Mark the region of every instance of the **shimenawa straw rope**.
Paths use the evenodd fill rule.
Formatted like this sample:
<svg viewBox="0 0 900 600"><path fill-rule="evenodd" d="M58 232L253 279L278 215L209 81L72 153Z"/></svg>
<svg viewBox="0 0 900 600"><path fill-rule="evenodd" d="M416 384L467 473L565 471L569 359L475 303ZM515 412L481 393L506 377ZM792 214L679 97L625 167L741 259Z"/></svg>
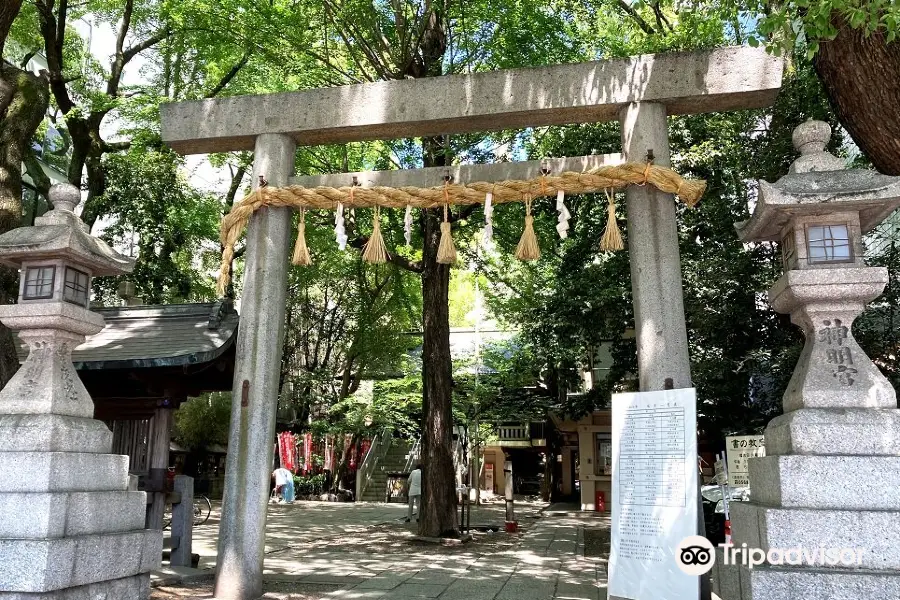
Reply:
<svg viewBox="0 0 900 600"><path fill-rule="evenodd" d="M626 163L621 165L598 167L583 173L565 172L557 176L543 175L538 180L511 180L496 182L475 182L467 184L448 184L430 188L408 187L395 188L380 186L354 189L354 186L305 188L301 186L291 186L280 188L260 187L242 200L223 218L220 235L223 248L222 262L219 275L219 292L222 293L230 278L230 270L235 244L253 213L264 206L287 207L298 209L334 209L341 203L347 208L383 207L400 208L410 205L416 208L433 208L445 205L461 205L482 204L488 191L492 193L492 204L520 202L526 194L531 196L534 184L540 182L540 193L536 196L555 196L560 189L567 195L590 193L607 188L620 189L632 184L651 184L662 192L675 194L691 208L697 203L705 190L706 182L697 180L686 180L670 169L647 163ZM377 231L380 238L380 224Z"/></svg>

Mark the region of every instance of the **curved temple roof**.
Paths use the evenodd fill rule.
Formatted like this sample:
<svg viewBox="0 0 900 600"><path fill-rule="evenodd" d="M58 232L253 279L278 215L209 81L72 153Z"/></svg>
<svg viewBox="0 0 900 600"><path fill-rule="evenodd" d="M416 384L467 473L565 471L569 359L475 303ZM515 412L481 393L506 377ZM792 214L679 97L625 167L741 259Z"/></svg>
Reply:
<svg viewBox="0 0 900 600"><path fill-rule="evenodd" d="M106 325L101 332L90 337L73 352L73 361L78 370L141 368L186 365L208 362L223 354L236 340L238 316L229 302L120 307L94 309L105 319Z"/></svg>

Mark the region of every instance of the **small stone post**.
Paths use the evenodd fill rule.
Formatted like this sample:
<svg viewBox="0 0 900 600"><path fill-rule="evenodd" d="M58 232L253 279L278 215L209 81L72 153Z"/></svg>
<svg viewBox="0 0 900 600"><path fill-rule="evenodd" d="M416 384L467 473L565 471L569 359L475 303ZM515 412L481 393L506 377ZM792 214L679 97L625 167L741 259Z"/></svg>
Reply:
<svg viewBox="0 0 900 600"><path fill-rule="evenodd" d="M129 457L111 454L112 434L102 422L93 419L94 404L71 363L71 351L105 326L102 317L88 310L91 277L101 275L116 275L131 271L134 262L92 236L73 210L80 200L80 190L68 184L59 184L49 190L54 209L35 220L35 226L18 228L0 235L0 261L21 271L18 304L0 306L0 318L30 348L27 359L0 393L0 600L72 600L84 598L114 598L118 600L146 600L149 594L149 572L160 565L163 533L144 529L146 493L130 490Z"/></svg>
<svg viewBox="0 0 900 600"><path fill-rule="evenodd" d="M194 488L192 476L176 475L174 483L174 492L180 495L180 502L173 505L171 531L173 542L177 537L178 543L172 549L170 556L170 566L192 567L192 532L194 516L193 506Z"/></svg>
<svg viewBox="0 0 900 600"><path fill-rule="evenodd" d="M267 207L255 212L250 220L246 241L246 263L237 346L225 487L219 537L215 597L224 600L250 600L262 595L262 582L267 506L273 459L279 378L283 341L288 262L292 233L290 208ZM293 172L296 143L291 137L281 134L262 134L256 140L253 179L255 188L263 176L271 186L285 186Z"/></svg>
<svg viewBox="0 0 900 600"><path fill-rule="evenodd" d="M505 500L506 508L506 522L508 527L515 523L514 500L514 483L512 462L507 460L504 465Z"/></svg>
<svg viewBox="0 0 900 600"><path fill-rule="evenodd" d="M783 399L784 413L770 422L766 431L766 457L749 459L752 501L730 504L734 544L763 549L803 549L820 555L813 563L797 564L802 557L786 554L772 564L740 569L740 594L723 600L884 600L900 598L900 537L896 534L900 516L900 418L894 389L855 341L851 325L867 303L879 295L887 282L887 269L865 266L862 237L900 205L900 177L890 177L868 170L844 170L844 162L824 151L831 134L828 124L811 120L794 130L794 144L801 154L784 177L772 184L760 180L758 201L751 219L736 226L743 241L779 241L785 272L769 291L770 304L804 330L805 345ZM851 556L822 556L822 549L863 549L862 555Z"/></svg>
<svg viewBox="0 0 900 600"><path fill-rule="evenodd" d="M169 448L173 418L173 409L166 407L159 407L155 411L151 421L149 447L150 461L149 475L145 487L152 500L147 509L147 519L146 526L150 529L162 529L163 517L165 512L167 471L169 456Z"/></svg>

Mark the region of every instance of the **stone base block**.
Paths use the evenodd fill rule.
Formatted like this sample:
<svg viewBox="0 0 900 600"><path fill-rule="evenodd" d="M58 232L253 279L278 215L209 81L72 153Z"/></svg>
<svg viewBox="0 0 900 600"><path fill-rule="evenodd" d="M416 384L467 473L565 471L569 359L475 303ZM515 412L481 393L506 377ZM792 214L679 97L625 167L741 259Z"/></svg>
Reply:
<svg viewBox="0 0 900 600"><path fill-rule="evenodd" d="M846 510L900 510L900 457L876 456L791 456L768 456L749 459L749 474L752 485L752 498L755 503L768 506Z"/></svg>
<svg viewBox="0 0 900 600"><path fill-rule="evenodd" d="M90 584L56 591L31 593L27 592L6 592L0 591L0 600L147 600L150 592L150 574L143 574L130 577Z"/></svg>
<svg viewBox="0 0 900 600"><path fill-rule="evenodd" d="M146 494L142 492L113 492L37 493L0 493L0 539L31 539L54 538L131 531L143 529L146 515Z"/></svg>
<svg viewBox="0 0 900 600"><path fill-rule="evenodd" d="M724 549L720 547L716 547L716 558L711 575L711 586L712 592L719 596L723 600L742 600L742 595L740 584L740 569L732 565L724 565L723 555Z"/></svg>
<svg viewBox="0 0 900 600"><path fill-rule="evenodd" d="M53 452L0 452L0 492L61 492L84 491L125 491L127 487L129 458L125 455Z"/></svg>
<svg viewBox="0 0 900 600"><path fill-rule="evenodd" d="M112 443L112 433L104 423L91 418L49 414L36 415L32 414L0 414L0 452L69 452L110 453Z"/></svg>
<svg viewBox="0 0 900 600"><path fill-rule="evenodd" d="M40 540L0 539L0 586L4 591L37 593L48 592L147 573L159 566L162 552L162 532L154 530L141 530L132 532Z"/></svg>
<svg viewBox="0 0 900 600"><path fill-rule="evenodd" d="M900 572L884 572L861 570L853 570L758 567L752 570L741 566L741 583L743 596L740 600L897 600L900 596ZM738 600L733 598L723 597L723 600Z"/></svg>
<svg viewBox="0 0 900 600"><path fill-rule="evenodd" d="M900 409L812 409L797 410L772 419L766 430L766 452L767 456L792 454L803 455L845 455L900 456Z"/></svg>
<svg viewBox="0 0 900 600"><path fill-rule="evenodd" d="M812 553L826 549L859 549L859 560L856 567L867 569L892 569L900 571L900 538L885 532L900 531L900 511L841 511L788 508L770 508L747 502L735 502L730 505L734 547L738 547L745 543L752 548L759 548L767 552L771 549L786 550L800 548ZM793 556L784 557L796 561L799 557L795 552Z"/></svg>

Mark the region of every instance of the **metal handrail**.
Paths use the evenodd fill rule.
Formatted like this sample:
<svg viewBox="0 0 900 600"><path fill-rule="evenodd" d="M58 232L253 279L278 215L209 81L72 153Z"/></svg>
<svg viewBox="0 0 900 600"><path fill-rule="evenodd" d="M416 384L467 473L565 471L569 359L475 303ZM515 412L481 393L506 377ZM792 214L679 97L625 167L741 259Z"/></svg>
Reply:
<svg viewBox="0 0 900 600"><path fill-rule="evenodd" d="M392 436L392 431L386 428L382 433L376 435L372 442L357 471L356 486L356 500L360 501L371 480L377 466L386 455L391 446Z"/></svg>
<svg viewBox="0 0 900 600"><path fill-rule="evenodd" d="M416 439L407 456L407 460L404 468L404 472L407 473L411 472L414 466L419 459L421 451L421 436Z"/></svg>

